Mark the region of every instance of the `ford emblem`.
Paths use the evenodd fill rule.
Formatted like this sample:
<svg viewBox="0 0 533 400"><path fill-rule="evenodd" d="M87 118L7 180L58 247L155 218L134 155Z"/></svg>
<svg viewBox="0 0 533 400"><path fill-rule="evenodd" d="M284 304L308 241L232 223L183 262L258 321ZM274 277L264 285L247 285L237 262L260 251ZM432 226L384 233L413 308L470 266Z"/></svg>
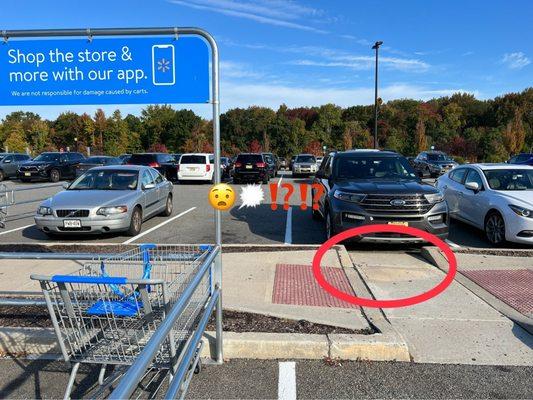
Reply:
<svg viewBox="0 0 533 400"><path fill-rule="evenodd" d="M394 199L390 201L390 204L393 206L404 206L406 204L405 200L398 199Z"/></svg>

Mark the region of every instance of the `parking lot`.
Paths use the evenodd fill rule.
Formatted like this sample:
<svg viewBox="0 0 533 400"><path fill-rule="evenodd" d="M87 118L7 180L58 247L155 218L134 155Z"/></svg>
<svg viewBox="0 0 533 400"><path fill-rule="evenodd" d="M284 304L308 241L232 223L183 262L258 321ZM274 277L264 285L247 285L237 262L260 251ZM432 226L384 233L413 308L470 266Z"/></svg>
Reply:
<svg viewBox="0 0 533 400"><path fill-rule="evenodd" d="M75 242L140 243L144 242L167 243L214 243L213 210L208 202L207 193L210 185L201 183L174 184L174 213L169 217L156 216L144 222L141 233L133 238L120 234L88 235L67 235L55 238L50 238L36 228L33 218L36 209L41 201L62 190L64 182L56 183L23 183L15 180L3 182L8 188L13 190L35 188L15 193L15 205L10 207L5 229L0 230L0 240L5 243L34 243ZM222 213L222 226L223 244L321 244L325 239L324 223L311 218L311 200L309 194L307 201L308 209L303 211L300 207L300 197L297 185L301 183L310 183L309 179L294 179L289 172L283 171L271 183L292 183L296 189L290 199L291 211L285 211L280 205L276 211L271 210L270 185L262 185L265 196L263 203L256 207L239 208L242 202L237 198L234 208ZM453 248L465 247L480 248L491 248L482 232L461 222L451 220L448 243ZM280 190L277 203L282 203L286 190ZM528 247L508 243L509 248L526 248ZM31 203L16 205L31 200ZM428 184L435 181L427 179ZM240 188L244 185L233 185Z"/></svg>

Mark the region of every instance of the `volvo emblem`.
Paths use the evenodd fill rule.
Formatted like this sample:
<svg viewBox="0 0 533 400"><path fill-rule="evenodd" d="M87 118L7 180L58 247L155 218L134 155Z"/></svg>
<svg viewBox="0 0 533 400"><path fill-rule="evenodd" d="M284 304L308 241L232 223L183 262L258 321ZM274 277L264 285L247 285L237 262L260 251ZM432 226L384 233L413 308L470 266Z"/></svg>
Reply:
<svg viewBox="0 0 533 400"><path fill-rule="evenodd" d="M393 206L404 206L406 204L405 200L398 199L394 199L390 201L390 204Z"/></svg>

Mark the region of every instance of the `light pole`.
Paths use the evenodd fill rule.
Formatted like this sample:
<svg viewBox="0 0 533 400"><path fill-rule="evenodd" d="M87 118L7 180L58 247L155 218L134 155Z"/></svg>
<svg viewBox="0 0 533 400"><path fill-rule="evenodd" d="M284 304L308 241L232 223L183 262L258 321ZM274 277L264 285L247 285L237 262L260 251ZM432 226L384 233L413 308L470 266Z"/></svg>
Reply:
<svg viewBox="0 0 533 400"><path fill-rule="evenodd" d="M374 116L374 148L377 149L378 147L377 129L378 125L377 118L378 120L378 53L379 47L384 43L381 41L376 41L372 49L375 49L375 93Z"/></svg>

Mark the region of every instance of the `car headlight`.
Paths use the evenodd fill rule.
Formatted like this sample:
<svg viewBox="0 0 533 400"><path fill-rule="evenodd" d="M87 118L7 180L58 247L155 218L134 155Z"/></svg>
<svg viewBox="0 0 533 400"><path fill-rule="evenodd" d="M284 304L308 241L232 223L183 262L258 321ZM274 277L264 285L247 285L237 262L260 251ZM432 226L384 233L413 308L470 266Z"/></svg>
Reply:
<svg viewBox="0 0 533 400"><path fill-rule="evenodd" d="M44 216L48 215L52 215L52 209L49 207L43 206L39 206L37 210L37 214Z"/></svg>
<svg viewBox="0 0 533 400"><path fill-rule="evenodd" d="M533 218L533 210L526 209L526 208L514 205L509 205L510 208L518 215L524 217Z"/></svg>
<svg viewBox="0 0 533 400"><path fill-rule="evenodd" d="M123 206L103 207L98 209L96 213L97 215L101 215L105 216L110 215L114 215L119 214L126 213L128 210L127 206Z"/></svg>
<svg viewBox="0 0 533 400"><path fill-rule="evenodd" d="M427 194L424 195L427 201L431 204L435 204L443 201L444 199L444 197L442 193L438 192L439 193Z"/></svg>
<svg viewBox="0 0 533 400"><path fill-rule="evenodd" d="M359 203L364 200L366 196L365 194L361 194L345 192L340 190L335 190L333 196L338 199L341 200L350 202Z"/></svg>

